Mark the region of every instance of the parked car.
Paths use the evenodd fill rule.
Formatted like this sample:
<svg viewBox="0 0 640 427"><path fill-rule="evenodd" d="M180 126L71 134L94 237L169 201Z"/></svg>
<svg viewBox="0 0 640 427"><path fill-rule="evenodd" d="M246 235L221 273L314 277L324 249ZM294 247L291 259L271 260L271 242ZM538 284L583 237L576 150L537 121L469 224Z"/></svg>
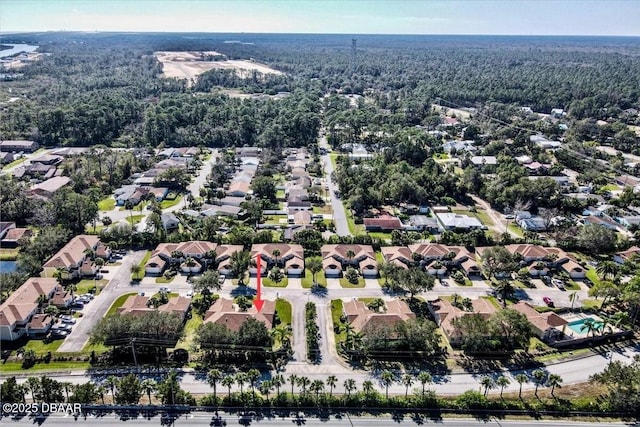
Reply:
<svg viewBox="0 0 640 427"><path fill-rule="evenodd" d="M186 295L188 297L192 297L194 293L192 290L191 290L187 292Z"/></svg>
<svg viewBox="0 0 640 427"><path fill-rule="evenodd" d="M167 287L160 287L159 290L161 292L169 293L170 291L171 290Z"/></svg>
<svg viewBox="0 0 640 427"><path fill-rule="evenodd" d="M67 336L68 336L68 332L63 330L54 330L52 329L50 333L50 337L53 339L57 339L64 338Z"/></svg>
<svg viewBox="0 0 640 427"><path fill-rule="evenodd" d="M554 303L552 299L548 297L544 296L543 299L544 303L549 307L554 307Z"/></svg>
<svg viewBox="0 0 640 427"><path fill-rule="evenodd" d="M94 299L94 295L90 293L86 293L86 294L79 295L84 298L88 298L90 300Z"/></svg>
<svg viewBox="0 0 640 427"><path fill-rule="evenodd" d="M139 293L138 291L138 295L141 296L145 296L145 292L140 291Z"/></svg>
<svg viewBox="0 0 640 427"><path fill-rule="evenodd" d="M76 323L76 319L69 315L62 315L64 316L60 316L60 320L62 323L69 324L74 324Z"/></svg>

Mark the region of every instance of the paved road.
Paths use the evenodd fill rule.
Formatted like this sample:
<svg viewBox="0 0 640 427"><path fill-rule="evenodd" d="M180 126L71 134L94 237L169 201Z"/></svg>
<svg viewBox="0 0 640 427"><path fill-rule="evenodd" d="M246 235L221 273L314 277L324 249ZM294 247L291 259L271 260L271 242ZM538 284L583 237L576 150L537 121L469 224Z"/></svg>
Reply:
<svg viewBox="0 0 640 427"><path fill-rule="evenodd" d="M111 305L117 297L125 293L135 291L130 285L131 270L130 269L133 264L139 264L144 257L147 251L139 251L135 252L131 252L122 259L122 265L115 267L107 267L110 269L117 269L113 277L97 297L86 306L82 311L83 315L74 326L71 333L65 340L58 351L63 352L77 352L82 350L87 343L93 326L105 315Z"/></svg>
<svg viewBox="0 0 640 427"><path fill-rule="evenodd" d="M333 212L333 218L336 228L336 233L340 236L346 236L351 234L348 225L346 218L344 206L341 200L336 197L335 194L339 190L336 184L331 180L331 175L334 169L329 154L322 155L324 161L327 184ZM330 151L330 148L324 135L320 139L319 146Z"/></svg>
<svg viewBox="0 0 640 427"><path fill-rule="evenodd" d="M297 301L301 298L296 298L296 301L291 301L292 311L293 346L293 360L297 362L306 364L307 358L305 334L305 307L303 301ZM273 296L273 292L268 292L272 298ZM299 290L295 294L302 294Z"/></svg>
<svg viewBox="0 0 640 427"><path fill-rule="evenodd" d="M219 416L229 426L239 425L276 426L364 426L417 425L441 425L447 427L476 427L480 426L515 427L594 427L594 423L579 421L549 420L504 420L492 418L486 420L446 418L440 419L434 419L409 415L400 418L385 414L377 416L356 416L344 414L338 416L332 415L325 418L317 418L312 414L295 417L294 415L285 417L275 416L271 418L246 418L240 419L240 414L230 414L219 411ZM36 420L28 417L17 420L5 419L6 425L31 426L35 424L52 425L98 425L107 427L127 425L149 425L196 426L210 425L214 414L201 412L194 412L180 417L171 422L167 422L159 415L148 419L142 414L134 418L126 418L126 425L123 418L113 413L98 417L80 417L76 419L72 416L54 415ZM617 422L604 422L597 421L599 427L616 427L629 426L629 423Z"/></svg>
<svg viewBox="0 0 640 427"><path fill-rule="evenodd" d="M502 234L507 232L513 237L520 238L520 236L508 228L506 224L503 221L501 214L494 210L487 202L480 198L474 195L469 195L474 201L477 204L486 212L493 222L495 230Z"/></svg>

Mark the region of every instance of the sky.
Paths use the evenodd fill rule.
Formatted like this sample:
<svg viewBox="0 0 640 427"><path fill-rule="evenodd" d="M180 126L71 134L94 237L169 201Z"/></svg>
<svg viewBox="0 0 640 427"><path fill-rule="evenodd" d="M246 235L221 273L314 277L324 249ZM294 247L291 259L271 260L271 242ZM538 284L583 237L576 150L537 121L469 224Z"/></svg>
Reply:
<svg viewBox="0 0 640 427"><path fill-rule="evenodd" d="M149 31L184 32L306 33L369 34L485 34L508 35L607 35L640 36L640 0L360 0L21 0L0 0L0 32L55 31Z"/></svg>

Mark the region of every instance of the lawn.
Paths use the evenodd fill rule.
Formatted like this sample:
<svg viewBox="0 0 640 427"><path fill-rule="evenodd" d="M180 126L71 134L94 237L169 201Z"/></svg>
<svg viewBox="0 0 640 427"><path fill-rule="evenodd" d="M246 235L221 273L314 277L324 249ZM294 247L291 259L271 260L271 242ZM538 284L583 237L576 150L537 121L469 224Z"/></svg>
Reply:
<svg viewBox="0 0 640 427"><path fill-rule="evenodd" d="M89 290L96 287L96 291L95 295L98 295L100 290L109 282L105 279L96 280L90 279L84 279L79 281L76 285L75 293L82 294L89 293Z"/></svg>
<svg viewBox="0 0 640 427"><path fill-rule="evenodd" d="M575 291L577 291L581 289L579 285L572 281L566 281L564 285L566 290Z"/></svg>
<svg viewBox="0 0 640 427"><path fill-rule="evenodd" d="M159 205L161 209L166 209L175 206L181 202L183 197L183 195L179 195L172 199L166 198Z"/></svg>
<svg viewBox="0 0 640 427"><path fill-rule="evenodd" d="M186 322L184 327L183 336L177 344L175 348L181 348L189 350L193 347L193 343L195 338L197 329L203 322L203 317L197 314L192 311L192 317Z"/></svg>
<svg viewBox="0 0 640 427"><path fill-rule="evenodd" d="M313 284L313 280L311 271L307 269L305 271L305 275L302 279L301 283L303 288L312 288ZM320 272L316 273L316 282L322 287L327 287L326 279L323 269Z"/></svg>
<svg viewBox="0 0 640 427"><path fill-rule="evenodd" d="M280 189L282 190L277 190L276 195L277 200L284 200L285 198L285 190L284 190Z"/></svg>
<svg viewBox="0 0 640 427"><path fill-rule="evenodd" d="M322 206L313 206L312 209L313 214L331 214L331 206L328 204L326 204Z"/></svg>
<svg viewBox="0 0 640 427"><path fill-rule="evenodd" d="M132 226L138 224L144 216L145 215L139 214L137 215L131 215L126 218L126 219Z"/></svg>
<svg viewBox="0 0 640 427"><path fill-rule="evenodd" d="M61 339L60 340L56 340L46 343L42 340L31 339L28 343L24 346L25 350L34 350L38 355L45 354L50 351L55 353L61 345L65 341Z"/></svg>
<svg viewBox="0 0 640 427"><path fill-rule="evenodd" d="M346 278L342 277L339 279L341 287L346 288L364 288L365 284L364 278L360 277L358 278L358 282L357 284L353 284L349 282Z"/></svg>
<svg viewBox="0 0 640 427"><path fill-rule="evenodd" d="M594 285L599 284L600 282L600 280L596 271L593 267L589 267L586 272L586 278L587 278L592 281Z"/></svg>
<svg viewBox="0 0 640 427"><path fill-rule="evenodd" d="M141 272L136 277L132 272L131 276L131 280L140 280L144 277L145 273L145 266L151 257L152 253L151 251L147 251L144 258L141 261L139 265L141 268Z"/></svg>
<svg viewBox="0 0 640 427"><path fill-rule="evenodd" d="M8 169L12 167L16 166L26 161L28 159L24 156L11 162L4 166L3 167L2 169Z"/></svg>
<svg viewBox="0 0 640 427"><path fill-rule="evenodd" d="M7 261L13 261L17 259L17 256L19 252L19 248L13 249L8 249L2 248L4 249L0 249L0 260Z"/></svg>
<svg viewBox="0 0 640 427"><path fill-rule="evenodd" d="M271 279L268 277L263 277L262 280L262 284L266 287L274 287L283 288L287 286L288 284L288 278L284 277L280 282L276 283Z"/></svg>
<svg viewBox="0 0 640 427"><path fill-rule="evenodd" d="M585 309L591 309L598 310L601 308L603 300L599 299L600 300L592 299L585 299L583 300L582 301L582 308Z"/></svg>
<svg viewBox="0 0 640 427"><path fill-rule="evenodd" d="M331 306L332 320L334 327L334 331L336 330L335 327L336 326L340 327L343 323L342 323L341 319L343 312L343 301L339 299L331 300ZM339 328L339 332L335 334L336 344L346 339L346 332L341 328Z"/></svg>
<svg viewBox="0 0 640 427"><path fill-rule="evenodd" d="M285 224L287 223L287 215L271 215L266 217L266 219L265 223L268 224L272 224L276 225Z"/></svg>
<svg viewBox="0 0 640 427"><path fill-rule="evenodd" d="M276 310L277 316L281 324L286 325L291 325L292 321L292 308L291 303L284 299L278 298L276 301Z"/></svg>
<svg viewBox="0 0 640 427"><path fill-rule="evenodd" d="M367 232L367 234L373 238L381 239L381 240L386 242L387 241L391 240L391 233L385 232Z"/></svg>
<svg viewBox="0 0 640 427"><path fill-rule="evenodd" d="M69 370L88 369L90 366L89 362L63 361L53 361L49 363L38 363L29 369L28 371L50 371ZM0 366L0 372L24 372L21 362L6 362Z"/></svg>
<svg viewBox="0 0 640 427"><path fill-rule="evenodd" d="M112 197L108 197L104 199L103 199L98 202L98 209L101 211L110 211L114 209L116 204L116 200Z"/></svg>
<svg viewBox="0 0 640 427"><path fill-rule="evenodd" d="M127 293L122 295L115 300L107 312L104 317L107 317L111 315L116 314L118 309L124 304L127 299L131 296L137 295L136 291L135 292Z"/></svg>
<svg viewBox="0 0 640 427"><path fill-rule="evenodd" d="M344 206L345 214L349 229L349 230L351 234L356 235L363 234L365 230L363 225L359 224L355 224L355 219L354 221L353 215L350 208L349 207L346 203L342 206Z"/></svg>
<svg viewBox="0 0 640 427"><path fill-rule="evenodd" d="M168 279L163 276L159 276L155 278L155 283L158 284L164 284L171 283L174 279L177 276L172 276Z"/></svg>
<svg viewBox="0 0 640 427"><path fill-rule="evenodd" d="M514 233L519 237L523 237L524 235L522 229L514 223L513 222L509 222L508 226L508 230Z"/></svg>
<svg viewBox="0 0 640 427"><path fill-rule="evenodd" d="M337 157L340 155L336 153L330 153L329 156L334 169L334 171L337 167L336 165L337 159Z"/></svg>

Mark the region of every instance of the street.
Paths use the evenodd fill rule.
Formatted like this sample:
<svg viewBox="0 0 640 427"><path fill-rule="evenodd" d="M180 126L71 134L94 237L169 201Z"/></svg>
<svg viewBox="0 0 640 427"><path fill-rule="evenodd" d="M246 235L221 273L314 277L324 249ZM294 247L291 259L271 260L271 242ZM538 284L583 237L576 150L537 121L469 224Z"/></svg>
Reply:
<svg viewBox="0 0 640 427"><path fill-rule="evenodd" d="M339 191L338 187L332 180L331 175L334 169L329 153L331 151L324 135L320 137L319 147L327 149L327 154L322 155L323 159L327 184L329 194L333 213L333 220L336 227L336 234L340 236L346 236L351 234L348 225L343 204L341 200L336 197L336 191Z"/></svg>

